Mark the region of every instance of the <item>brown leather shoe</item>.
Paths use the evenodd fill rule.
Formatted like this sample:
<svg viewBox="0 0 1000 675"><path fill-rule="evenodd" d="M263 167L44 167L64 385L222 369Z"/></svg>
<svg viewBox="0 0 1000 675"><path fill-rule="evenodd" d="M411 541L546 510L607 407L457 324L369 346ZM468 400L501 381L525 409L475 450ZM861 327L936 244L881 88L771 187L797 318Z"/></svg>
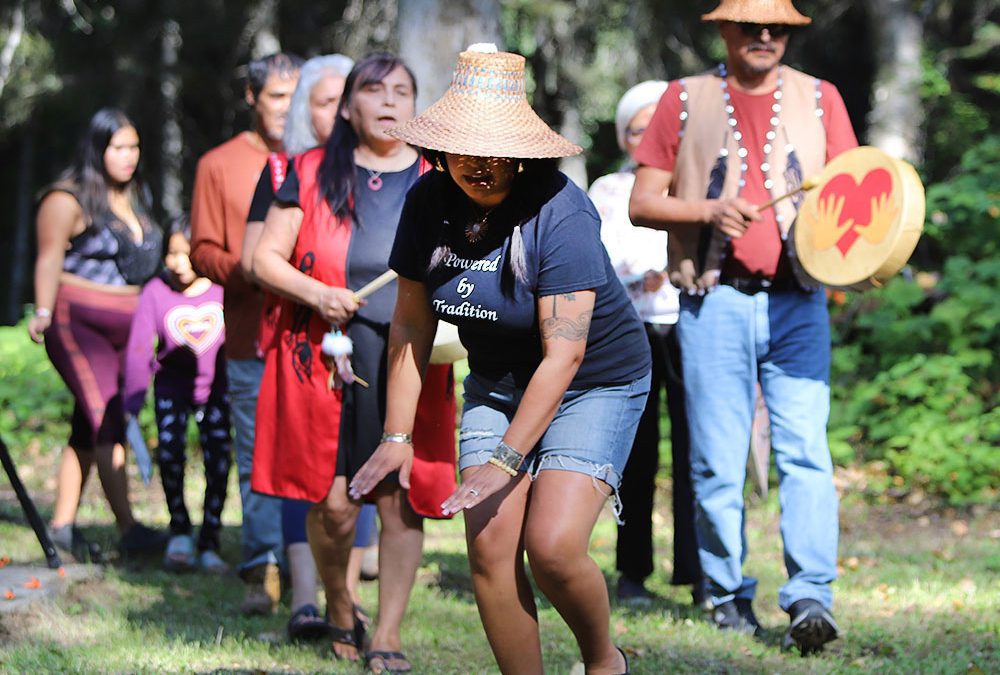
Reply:
<svg viewBox="0 0 1000 675"><path fill-rule="evenodd" d="M279 603L281 589L279 568L276 564L267 563L245 571L243 575L246 586L246 595L240 607L240 612L244 615L267 615L275 612Z"/></svg>

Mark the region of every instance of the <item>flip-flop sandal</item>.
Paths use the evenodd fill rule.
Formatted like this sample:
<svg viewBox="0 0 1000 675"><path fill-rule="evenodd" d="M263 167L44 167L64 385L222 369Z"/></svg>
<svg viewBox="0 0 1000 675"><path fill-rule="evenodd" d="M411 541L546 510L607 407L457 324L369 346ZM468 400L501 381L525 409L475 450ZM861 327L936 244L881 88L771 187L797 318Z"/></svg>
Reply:
<svg viewBox="0 0 1000 675"><path fill-rule="evenodd" d="M382 673L395 674L408 673L412 671L412 666L403 652L397 651L391 651L373 650L365 653L365 661L370 672L375 673ZM393 662L401 662L406 665L394 667L389 665Z"/></svg>
<svg viewBox="0 0 1000 675"><path fill-rule="evenodd" d="M294 642L301 641L312 641L324 639L330 635L330 624L321 616L317 607L311 604L306 604L297 609L291 616L287 624L287 632L290 640Z"/></svg>
<svg viewBox="0 0 1000 675"><path fill-rule="evenodd" d="M329 626L328 634L332 643L336 643L353 647L357 650L360 660L362 652L358 641L357 622L355 627L350 629L342 628L332 625ZM337 654L336 650L333 650L334 657L338 660L344 659L351 660Z"/></svg>

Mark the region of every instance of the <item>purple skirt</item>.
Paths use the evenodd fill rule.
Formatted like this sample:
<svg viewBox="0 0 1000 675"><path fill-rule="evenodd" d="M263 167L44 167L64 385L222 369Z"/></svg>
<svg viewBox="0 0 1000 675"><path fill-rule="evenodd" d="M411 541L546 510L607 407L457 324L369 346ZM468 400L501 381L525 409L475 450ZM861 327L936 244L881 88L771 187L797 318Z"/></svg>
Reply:
<svg viewBox="0 0 1000 675"><path fill-rule="evenodd" d="M92 450L97 444L124 443L124 419L122 395L124 376L124 357L132 319L138 303L138 295L123 295L62 284L59 288L51 326L45 334L45 346L50 359L75 399L69 444L77 450Z"/></svg>

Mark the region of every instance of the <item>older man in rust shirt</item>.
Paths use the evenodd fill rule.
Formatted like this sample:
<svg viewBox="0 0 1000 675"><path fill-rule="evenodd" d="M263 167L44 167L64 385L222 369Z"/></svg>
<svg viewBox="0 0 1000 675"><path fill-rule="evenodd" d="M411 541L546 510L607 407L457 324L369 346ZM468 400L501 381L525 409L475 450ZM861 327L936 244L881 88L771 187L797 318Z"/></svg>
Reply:
<svg viewBox="0 0 1000 675"><path fill-rule="evenodd" d="M243 276L239 263L246 221L255 187L270 152L282 152L281 140L290 100L298 79L301 58L280 53L252 61L249 65L246 98L254 118L253 127L206 153L198 163L192 207L192 262L199 272L224 287L224 307L227 339L225 347L242 505L242 561L238 569L248 588L241 610L244 614L267 614L276 608L280 590L278 561L282 561L281 500L250 491L257 395L263 368L255 342L262 306L262 293Z"/></svg>

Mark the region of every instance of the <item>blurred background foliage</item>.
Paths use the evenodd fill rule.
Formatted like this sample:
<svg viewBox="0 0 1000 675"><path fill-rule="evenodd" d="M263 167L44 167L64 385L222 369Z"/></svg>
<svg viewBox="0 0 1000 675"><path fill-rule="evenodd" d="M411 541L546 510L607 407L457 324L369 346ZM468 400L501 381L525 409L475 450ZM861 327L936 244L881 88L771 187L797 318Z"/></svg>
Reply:
<svg viewBox="0 0 1000 675"><path fill-rule="evenodd" d="M0 0L0 204L0 230L6 245L0 249L0 323L18 322L31 298L34 195L65 166L90 115L102 105L120 105L138 120L143 143L143 170L154 191L158 216L166 217L187 206L197 157L247 125L241 80L246 59L282 48L305 56L340 51L357 58L374 49L400 50L411 61L429 57L428 45L475 42L466 20L473 14L507 48L527 56L531 102L547 121L586 148L582 159L563 168L582 184L616 168L622 162L613 133L614 106L626 87L648 78L671 79L711 67L725 55L713 26L701 23L698 17L716 6L714 0L659 2L651 0L277 0L159 0ZM860 140L881 146L915 162L928 188L927 229L905 273L878 290L838 296L834 308L833 403L831 441L837 463L862 465L881 477L884 494L936 494L956 503L996 500L1000 483L1000 420L997 413L1000 339L1000 186L1000 0L797 0L796 5L815 22L792 37L786 62L834 83L841 90ZM28 404L9 369L4 372L0 432L31 433L36 420L67 413L66 401L43 397L13 423L11 406ZM431 101L448 85L449 69L419 82ZM29 379L39 352L17 371ZM432 20L418 23L400 20L416 11ZM34 383L47 390L49 374ZM21 359L5 351L3 361Z"/></svg>

